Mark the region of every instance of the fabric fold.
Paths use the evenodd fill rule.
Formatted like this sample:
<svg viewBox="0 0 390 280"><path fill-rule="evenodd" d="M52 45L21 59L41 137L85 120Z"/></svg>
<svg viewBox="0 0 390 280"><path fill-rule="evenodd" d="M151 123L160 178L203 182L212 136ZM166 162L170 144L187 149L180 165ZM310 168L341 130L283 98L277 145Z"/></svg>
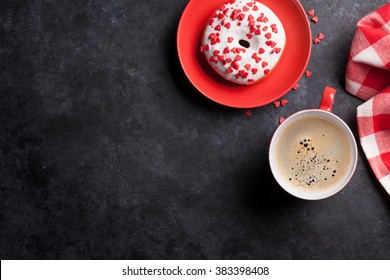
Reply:
<svg viewBox="0 0 390 280"><path fill-rule="evenodd" d="M369 100L357 108L357 118L360 141L364 152L376 177L390 195L390 2L384 6L364 17L358 22L357 27L353 40L346 70L346 90L353 95L364 100Z"/></svg>

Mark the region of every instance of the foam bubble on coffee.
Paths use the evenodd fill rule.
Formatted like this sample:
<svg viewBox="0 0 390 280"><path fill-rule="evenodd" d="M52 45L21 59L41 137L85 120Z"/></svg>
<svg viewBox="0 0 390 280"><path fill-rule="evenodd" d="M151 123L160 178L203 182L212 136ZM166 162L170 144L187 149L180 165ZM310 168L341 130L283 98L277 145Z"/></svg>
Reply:
<svg viewBox="0 0 390 280"><path fill-rule="evenodd" d="M283 176L294 186L304 191L320 191L333 186L339 182L345 175L351 159L347 137L340 128L328 121L320 118L311 117L296 121L289 126L283 133L277 147L277 162L281 171Z"/></svg>

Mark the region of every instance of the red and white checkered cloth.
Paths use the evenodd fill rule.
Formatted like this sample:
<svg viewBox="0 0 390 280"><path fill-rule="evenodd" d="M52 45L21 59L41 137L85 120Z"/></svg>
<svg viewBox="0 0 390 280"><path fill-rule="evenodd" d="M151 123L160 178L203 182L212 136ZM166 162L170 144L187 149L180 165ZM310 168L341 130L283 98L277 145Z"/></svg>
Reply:
<svg viewBox="0 0 390 280"><path fill-rule="evenodd" d="M346 90L352 94L364 100L369 100L357 108L357 113L358 126L360 141L367 158L376 176L385 189L390 195L390 2L384 6L364 17L358 23L356 32L353 40L346 72Z"/></svg>

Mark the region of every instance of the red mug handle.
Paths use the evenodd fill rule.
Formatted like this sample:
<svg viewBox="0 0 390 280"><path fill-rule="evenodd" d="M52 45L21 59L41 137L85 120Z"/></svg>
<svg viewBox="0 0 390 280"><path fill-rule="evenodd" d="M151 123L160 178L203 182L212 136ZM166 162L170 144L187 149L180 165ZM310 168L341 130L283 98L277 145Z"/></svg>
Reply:
<svg viewBox="0 0 390 280"><path fill-rule="evenodd" d="M319 109L331 112L336 92L336 89L335 89L331 87L325 87L322 97L321 103L320 104Z"/></svg>

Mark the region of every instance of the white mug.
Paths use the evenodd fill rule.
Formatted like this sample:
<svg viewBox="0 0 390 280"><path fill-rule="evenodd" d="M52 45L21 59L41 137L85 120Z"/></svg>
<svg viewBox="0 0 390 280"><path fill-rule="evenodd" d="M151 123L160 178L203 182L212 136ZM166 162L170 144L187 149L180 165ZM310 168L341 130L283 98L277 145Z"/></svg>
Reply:
<svg viewBox="0 0 390 280"><path fill-rule="evenodd" d="M309 109L300 111L287 118L277 129L272 138L269 149L269 161L272 172L279 185L290 194L299 198L309 200L317 200L326 198L335 194L345 187L351 178L356 168L358 155L356 141L348 125L341 119L331 112L336 90L327 86L324 91L319 109ZM307 137L304 135L312 135Z"/></svg>

